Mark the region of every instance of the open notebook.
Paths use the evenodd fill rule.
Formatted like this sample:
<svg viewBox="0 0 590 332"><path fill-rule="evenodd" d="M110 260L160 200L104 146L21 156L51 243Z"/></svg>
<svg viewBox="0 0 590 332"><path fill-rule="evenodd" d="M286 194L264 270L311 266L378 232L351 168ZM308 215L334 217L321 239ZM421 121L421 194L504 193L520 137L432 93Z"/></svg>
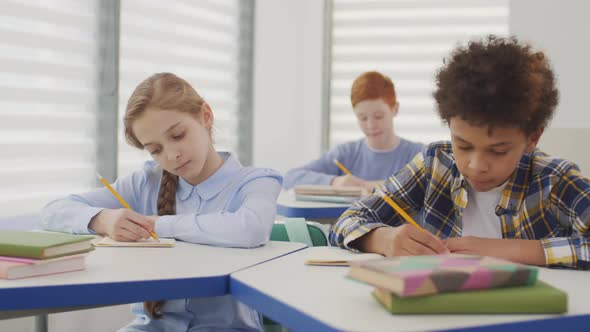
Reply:
<svg viewBox="0 0 590 332"><path fill-rule="evenodd" d="M298 201L313 201L317 202L340 203L350 204L359 200L364 193L362 188L358 187L344 186L336 187L329 185L300 185L294 187L295 199Z"/></svg>
<svg viewBox="0 0 590 332"><path fill-rule="evenodd" d="M336 196L314 195L295 195L295 201L308 201L317 202L334 203L338 203L351 204L360 199L357 197Z"/></svg>
<svg viewBox="0 0 590 332"><path fill-rule="evenodd" d="M94 246L101 247L175 247L175 239L164 238L160 238L160 243L152 238L146 239L142 239L135 242L124 242L116 241L107 236L102 238L97 238L93 243Z"/></svg>
<svg viewBox="0 0 590 332"><path fill-rule="evenodd" d="M337 247L322 247L319 249L310 248L309 252L304 263L306 265L335 266L349 266L351 262L362 261L381 258L384 256L374 253L359 253Z"/></svg>
<svg viewBox="0 0 590 332"><path fill-rule="evenodd" d="M363 190L361 187L347 186L316 185L299 185L294 187L294 191L296 195L304 195L327 196L335 196L354 197L358 198L363 194Z"/></svg>

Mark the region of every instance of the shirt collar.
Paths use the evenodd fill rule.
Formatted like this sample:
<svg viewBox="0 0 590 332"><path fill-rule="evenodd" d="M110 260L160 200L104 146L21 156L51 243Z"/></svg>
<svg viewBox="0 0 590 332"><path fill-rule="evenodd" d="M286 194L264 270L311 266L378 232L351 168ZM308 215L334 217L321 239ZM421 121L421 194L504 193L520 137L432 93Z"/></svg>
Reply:
<svg viewBox="0 0 590 332"><path fill-rule="evenodd" d="M531 161L534 157L530 154L524 154L519 163L516 169L509 180L504 190L499 204L496 210L496 214L499 215L509 213L516 215L521 208L527 191L532 169Z"/></svg>
<svg viewBox="0 0 590 332"><path fill-rule="evenodd" d="M400 139L399 140L398 144L393 147L389 149L379 149L373 148L369 145L368 140L367 138L364 138L363 141L368 150L369 150L375 153L379 153L383 154L390 153L397 149L399 147L405 142L404 139L397 137Z"/></svg>
<svg viewBox="0 0 590 332"><path fill-rule="evenodd" d="M528 186L529 179L531 171L531 161L533 157L529 154L524 154L516 168L507 183L504 189L499 203L495 211L496 215L508 214L517 215L522 206ZM451 194L454 204L462 210L466 208L468 200L467 182L454 164L453 171L457 173L451 185Z"/></svg>
<svg viewBox="0 0 590 332"><path fill-rule="evenodd" d="M234 154L227 152L217 152L224 159L224 163L222 165L216 172L203 182L195 186L192 185L179 176L179 182L178 195L179 199L183 201L188 199L194 191L204 200L208 200L214 197L218 194L228 185L232 182L232 176L236 171L242 167L239 161Z"/></svg>
<svg viewBox="0 0 590 332"><path fill-rule="evenodd" d="M451 184L451 196L454 203L460 210L460 214L466 208L468 200L467 183L465 179L458 169L454 163L452 171L457 176L453 176L454 179Z"/></svg>

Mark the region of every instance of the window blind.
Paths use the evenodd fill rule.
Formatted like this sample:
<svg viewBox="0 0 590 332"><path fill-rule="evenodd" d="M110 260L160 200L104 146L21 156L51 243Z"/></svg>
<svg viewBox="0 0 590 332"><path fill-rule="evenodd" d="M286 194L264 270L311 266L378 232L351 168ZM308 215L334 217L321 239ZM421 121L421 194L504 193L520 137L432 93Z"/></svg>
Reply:
<svg viewBox="0 0 590 332"><path fill-rule="evenodd" d="M121 2L119 113L121 127L126 104L130 95L138 84L153 73L160 72L171 72L188 81L211 106L215 115L214 140L216 150L229 151L236 151L238 143L239 45L239 0L191 1L181 1L167 2L148 0L126 0ZM123 175L140 168L144 161L150 158L147 152L138 150L128 145L125 140L123 128L119 128L119 138L118 175Z"/></svg>
<svg viewBox="0 0 590 332"><path fill-rule="evenodd" d="M331 69L329 122L330 146L364 137L357 125L350 101L350 89L355 78L365 71L376 70L390 77L394 82L401 111L394 120L397 135L423 143L449 138L448 129L443 125L437 114L432 96L435 86L434 80L436 72L443 64L443 60L453 48L473 38L480 38L490 34L504 36L508 34L508 0L451 0L447 1L429 0L332 0Z"/></svg>
<svg viewBox="0 0 590 332"><path fill-rule="evenodd" d="M0 13L0 217L34 213L49 201L73 192L81 192L94 187L95 181L94 173L96 108L97 2L66 0L41 1L25 0L14 1L4 0Z"/></svg>

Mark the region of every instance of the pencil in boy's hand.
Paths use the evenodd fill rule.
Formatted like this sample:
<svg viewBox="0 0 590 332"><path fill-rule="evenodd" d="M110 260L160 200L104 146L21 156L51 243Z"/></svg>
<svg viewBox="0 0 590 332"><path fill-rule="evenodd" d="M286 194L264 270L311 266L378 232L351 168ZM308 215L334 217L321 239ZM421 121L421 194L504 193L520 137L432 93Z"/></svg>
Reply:
<svg viewBox="0 0 590 332"><path fill-rule="evenodd" d="M405 221L421 230L421 231L426 232L428 232L422 227L414 220L396 203L385 193L378 187L377 188L374 192L378 195L386 202L397 212L405 219Z"/></svg>
<svg viewBox="0 0 590 332"><path fill-rule="evenodd" d="M124 207L131 210L130 206L128 204L115 190L109 183L106 179L104 179L99 173L95 173L99 179L99 180L113 195L123 206ZM158 236L152 231L150 231L150 235L157 241L160 242Z"/></svg>
<svg viewBox="0 0 590 332"><path fill-rule="evenodd" d="M336 165L346 174L348 175L352 175L352 173L342 164L336 159L333 160Z"/></svg>

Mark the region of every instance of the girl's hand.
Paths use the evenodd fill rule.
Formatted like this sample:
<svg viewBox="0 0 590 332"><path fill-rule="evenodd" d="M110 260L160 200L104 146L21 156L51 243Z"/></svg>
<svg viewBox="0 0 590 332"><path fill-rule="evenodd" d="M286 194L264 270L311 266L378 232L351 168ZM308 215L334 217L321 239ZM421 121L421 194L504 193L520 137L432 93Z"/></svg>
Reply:
<svg viewBox="0 0 590 332"><path fill-rule="evenodd" d="M128 209L104 209L90 220L89 227L97 233L101 235L106 235L117 241L133 242L139 240L139 239L150 238L149 232L154 229L154 222L149 220L149 218L143 215Z"/></svg>
<svg viewBox="0 0 590 332"><path fill-rule="evenodd" d="M449 250L442 240L431 234L423 231L412 225L406 224L396 227L380 227L359 239L359 249L366 252L374 252L379 253L385 256L401 256L432 255L449 253Z"/></svg>
<svg viewBox="0 0 590 332"><path fill-rule="evenodd" d="M154 227L155 229L155 224L158 219L161 216L157 215L151 215L149 216L145 216L146 220L151 224L153 230Z"/></svg>
<svg viewBox="0 0 590 332"><path fill-rule="evenodd" d="M150 216L145 216L146 220L150 225L151 228L150 229L154 230L155 228L155 224L160 216L158 215L152 215Z"/></svg>

